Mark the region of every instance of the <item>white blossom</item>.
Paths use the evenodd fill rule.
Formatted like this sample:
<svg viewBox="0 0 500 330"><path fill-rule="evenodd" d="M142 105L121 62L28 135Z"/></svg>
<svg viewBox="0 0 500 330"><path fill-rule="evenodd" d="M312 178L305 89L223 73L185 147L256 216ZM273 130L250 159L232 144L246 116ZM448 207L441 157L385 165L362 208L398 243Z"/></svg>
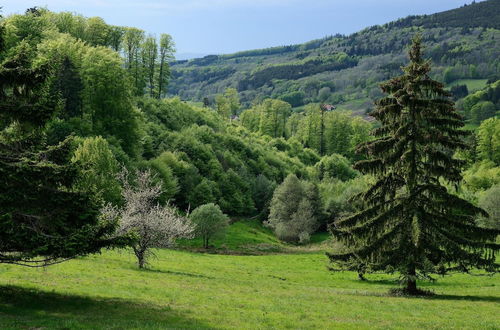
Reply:
<svg viewBox="0 0 500 330"><path fill-rule="evenodd" d="M191 238L195 228L191 221L186 217L180 216L173 207L169 205L163 206L158 203L158 199L162 191L161 183L154 183L154 177L149 170L145 171L137 171L133 180L130 180L129 173L124 169L120 174L120 180L123 185L122 195L125 203L123 207L119 207L108 205L102 210L103 216L107 218L119 218L119 225L118 234L120 235L132 232L137 235L137 241L132 247L138 259L140 269L145 265L147 258L151 253L150 249L156 247L170 247L174 245L177 238Z"/></svg>

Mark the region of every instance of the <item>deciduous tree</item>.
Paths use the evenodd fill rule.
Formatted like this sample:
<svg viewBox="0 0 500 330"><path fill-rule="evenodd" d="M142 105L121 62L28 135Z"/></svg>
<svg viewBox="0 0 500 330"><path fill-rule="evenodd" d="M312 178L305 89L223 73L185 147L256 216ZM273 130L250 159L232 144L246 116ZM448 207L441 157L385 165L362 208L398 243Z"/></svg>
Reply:
<svg viewBox="0 0 500 330"><path fill-rule="evenodd" d="M159 67L158 84L158 92L157 97L160 98L165 94L166 86L171 74L169 65L167 61L174 59L175 45L172 38L169 34L161 34L160 39Z"/></svg>
<svg viewBox="0 0 500 330"><path fill-rule="evenodd" d="M223 235L229 223L229 219L221 210L218 205L211 203L202 205L197 208L190 214L190 218L196 225L196 236L202 238L203 242L203 247L208 249L209 245L209 241L215 237Z"/></svg>
<svg viewBox="0 0 500 330"><path fill-rule="evenodd" d="M50 97L48 79L51 73L50 63L46 62L35 65L31 62L31 49L26 42L21 42L0 65L0 240L0 263L11 263L33 267L49 265L78 256L99 252L104 247L122 246L128 242L127 237L115 237L116 222L99 218L98 205L92 200L87 192L73 189L76 176L75 168L69 161L72 142L68 139L56 146L46 147L43 142L44 127L57 110L57 103Z"/></svg>
<svg viewBox="0 0 500 330"><path fill-rule="evenodd" d="M139 268L143 268L147 264L148 258L152 253L151 248L167 247L171 247L177 238L191 238L195 226L185 217L180 216L173 207L160 205L158 201L162 191L161 184L157 183L155 184L150 171L137 171L134 178L130 178L128 173L125 169L120 175L123 186L122 195L125 202L124 207L116 207L108 204L102 211L104 217L112 219L118 218L120 223L118 232L124 234L133 233L138 237L132 245L133 250L137 258Z"/></svg>

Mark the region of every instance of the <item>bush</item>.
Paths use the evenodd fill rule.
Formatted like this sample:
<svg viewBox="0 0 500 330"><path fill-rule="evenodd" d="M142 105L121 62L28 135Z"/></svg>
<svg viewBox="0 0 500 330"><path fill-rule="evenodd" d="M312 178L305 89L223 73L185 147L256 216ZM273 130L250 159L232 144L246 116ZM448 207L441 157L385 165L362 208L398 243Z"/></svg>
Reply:
<svg viewBox="0 0 500 330"><path fill-rule="evenodd" d="M500 229L500 209L498 206L500 203L500 185L498 184L483 192L480 196L478 205L488 213L489 217L480 217L477 221L479 226L490 228Z"/></svg>
<svg viewBox="0 0 500 330"><path fill-rule="evenodd" d="M270 180L265 176L260 173L256 178L252 188L252 197L256 208L259 212L263 219L267 218L269 211L270 201L273 195L273 192L275 188L275 182Z"/></svg>
<svg viewBox="0 0 500 330"><path fill-rule="evenodd" d="M200 206L193 211L190 216L191 221L196 224L195 234L197 237L201 237L203 240L203 248L209 248L209 240L213 238L223 236L227 227L229 223L229 218L223 213L218 205L211 203Z"/></svg>
<svg viewBox="0 0 500 330"><path fill-rule="evenodd" d="M323 157L315 166L320 180L334 178L344 181L352 179L357 176L357 172L352 168L350 163L348 159L341 155L337 154L331 154L333 155Z"/></svg>
<svg viewBox="0 0 500 330"><path fill-rule="evenodd" d="M99 202L106 202L115 204L119 204L121 200L121 187L116 177L119 167L118 163L112 152L108 143L104 138L99 136L80 139L77 147L71 160L71 162L75 164L78 171L77 177L74 188L79 190L92 192L95 199Z"/></svg>
<svg viewBox="0 0 500 330"><path fill-rule="evenodd" d="M352 200L352 197L366 190L367 186L367 180L366 176L359 176L354 179L347 181L342 181L335 179L323 180L319 185L319 187L325 211L327 215L327 220L330 224L336 219L347 213L353 212L362 206L362 201L359 199Z"/></svg>
<svg viewBox="0 0 500 330"><path fill-rule="evenodd" d="M482 121L492 117L495 116L496 109L494 104L492 102L488 101L484 101L478 103L471 108L471 118L474 124L480 124Z"/></svg>
<svg viewBox="0 0 500 330"><path fill-rule="evenodd" d="M284 181L274 192L271 204L269 217L266 225L273 229L278 238L284 241L304 243L308 241L311 234L318 229L319 224L318 219L321 212L321 208L319 204L319 195L317 189L311 184L301 182L295 175L291 174Z"/></svg>
<svg viewBox="0 0 500 330"><path fill-rule="evenodd" d="M293 107L298 107L304 105L304 99L305 95L304 92L300 91L295 91L282 95L279 99L288 103Z"/></svg>

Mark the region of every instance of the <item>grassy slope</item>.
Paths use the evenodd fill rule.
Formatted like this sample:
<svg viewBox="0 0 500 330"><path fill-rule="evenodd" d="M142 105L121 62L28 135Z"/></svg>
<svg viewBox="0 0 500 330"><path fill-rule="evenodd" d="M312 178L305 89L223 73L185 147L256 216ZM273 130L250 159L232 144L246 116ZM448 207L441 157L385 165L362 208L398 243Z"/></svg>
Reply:
<svg viewBox="0 0 500 330"><path fill-rule="evenodd" d="M210 241L210 245L213 246L212 250L222 253L257 254L260 252L276 252L281 251L287 247L277 239L269 229L262 227L258 221L254 220L241 220L230 225L224 238L216 238ZM181 240L179 243L179 247L183 249L197 249L202 246L202 239L194 239L192 240Z"/></svg>
<svg viewBox="0 0 500 330"><path fill-rule="evenodd" d="M455 86L458 85L466 85L469 92L470 93L483 89L487 84L487 79L458 79L460 80L456 80L449 85L449 87Z"/></svg>
<svg viewBox="0 0 500 330"><path fill-rule="evenodd" d="M500 323L498 305L500 301L500 277L455 275L441 279L436 283L421 283L427 288L434 290L440 295L432 298L405 298L384 296L388 289L395 285L393 277L386 275L371 275L369 283L358 281L354 273L332 273L327 270L327 259L322 252L246 256L194 253L185 251L159 250L150 270L137 270L132 254L125 252L109 252L68 262L45 269L29 269L0 264L0 328L150 328L326 328L330 327L355 328L468 328L494 329ZM236 248L249 244L247 235L258 244L268 239L263 230L250 222L240 222L230 229L241 238L225 243ZM316 242L325 239L325 235L317 235Z"/></svg>

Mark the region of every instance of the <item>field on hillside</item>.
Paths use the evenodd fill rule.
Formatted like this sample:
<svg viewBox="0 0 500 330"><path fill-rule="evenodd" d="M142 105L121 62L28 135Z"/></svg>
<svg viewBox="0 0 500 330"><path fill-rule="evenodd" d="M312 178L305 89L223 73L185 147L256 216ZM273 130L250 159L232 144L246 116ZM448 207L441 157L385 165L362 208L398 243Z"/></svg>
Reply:
<svg viewBox="0 0 500 330"><path fill-rule="evenodd" d="M480 90L486 86L487 84L487 79L459 79L449 84L449 88L450 87L458 85L466 85L469 92L470 93Z"/></svg>
<svg viewBox="0 0 500 330"><path fill-rule="evenodd" d="M110 251L43 269L30 269L0 264L0 328L50 329L57 328L76 329L97 328L118 329L127 328L146 329L175 328L294 328L309 329L332 328L464 328L493 329L499 326L500 277L457 275L441 278L435 283L420 283L427 289L433 290L438 294L430 298L387 297L388 289L395 286L394 276L374 274L365 282L358 281L355 273L333 273L327 270L327 259L325 253L307 249L260 255L232 255L201 253L188 251L160 250L148 270L138 270L131 252ZM227 245L236 248L260 243L265 239L265 230L248 221L231 229L240 234L240 246L234 240ZM320 235L314 239L320 242L326 235Z"/></svg>

